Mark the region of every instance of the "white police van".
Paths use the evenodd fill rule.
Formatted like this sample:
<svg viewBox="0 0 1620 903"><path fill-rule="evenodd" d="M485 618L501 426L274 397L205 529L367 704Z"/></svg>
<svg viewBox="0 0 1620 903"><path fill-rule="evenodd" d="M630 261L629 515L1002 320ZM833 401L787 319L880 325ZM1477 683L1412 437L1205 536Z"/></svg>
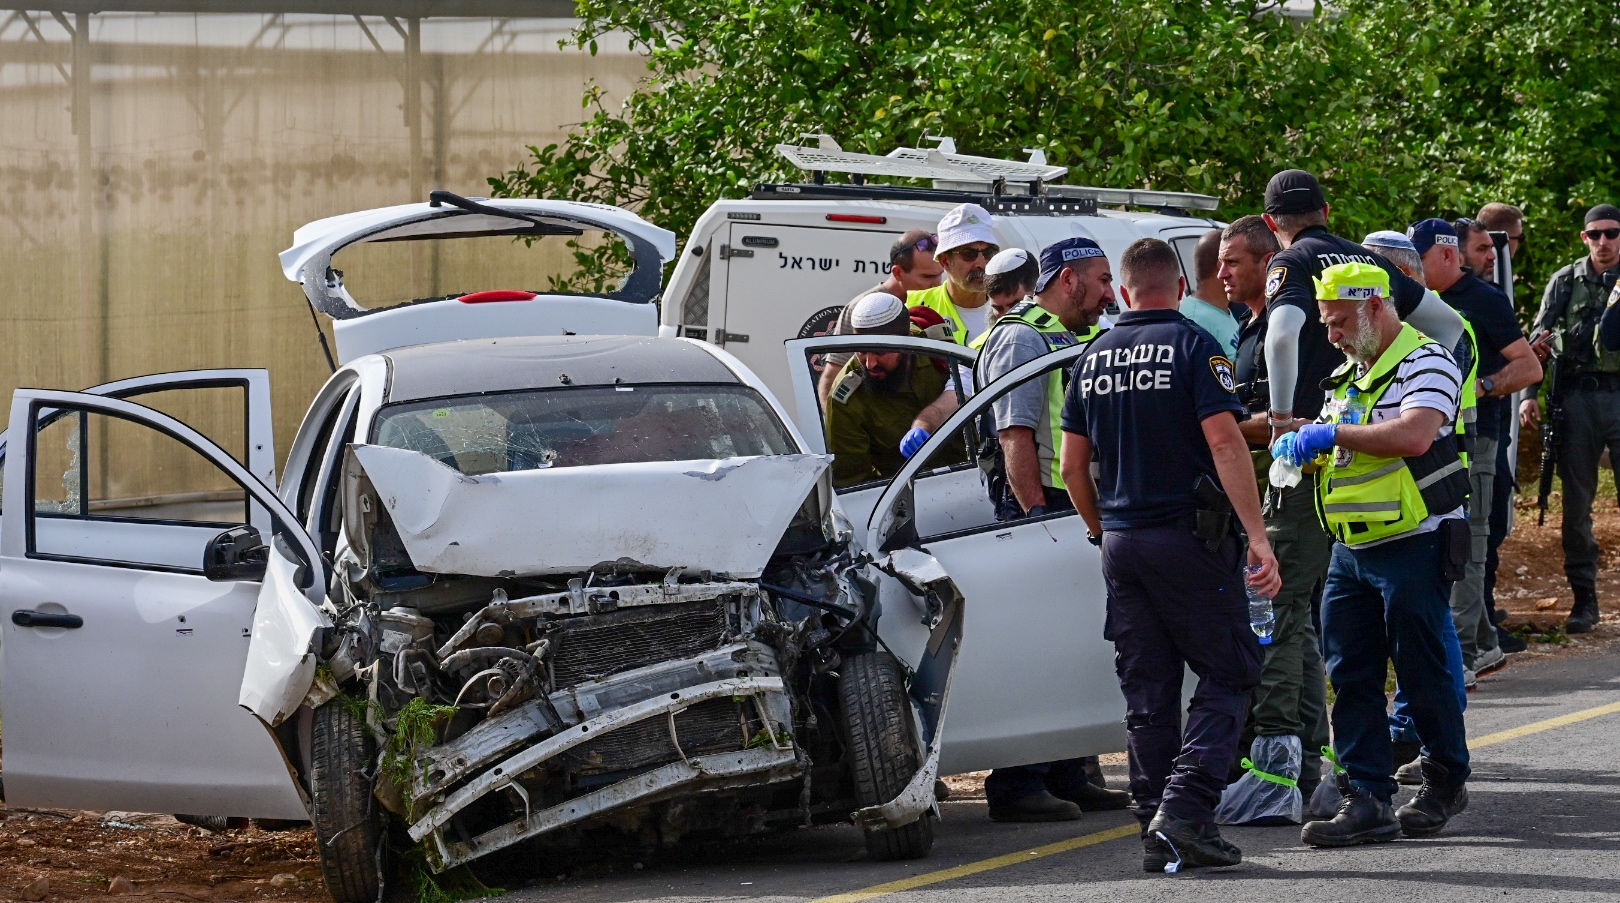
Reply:
<svg viewBox="0 0 1620 903"><path fill-rule="evenodd" d="M1033 150L1030 161L1008 161L958 154L952 139L941 139L940 149L899 148L884 156L845 152L828 136L820 136L818 147L779 145L777 151L812 176L807 184L759 184L748 198L716 201L699 219L663 293L660 335L698 338L722 346L760 376L778 397L789 398L792 379L782 343L829 333L840 309L853 297L887 278L889 246L903 233L916 227L933 232L945 211L966 201L979 204L992 213L998 244L1035 251L1059 239L1079 235L1095 239L1116 263L1129 243L1144 237L1162 238L1177 249L1189 287L1196 285L1192 251L1200 235L1221 223L1211 218L1219 201L1207 195L1048 184L1067 175L1067 168L1047 165L1042 152ZM866 182L866 176L933 180L933 188L912 188ZM848 184L829 183L827 173L849 173Z"/></svg>

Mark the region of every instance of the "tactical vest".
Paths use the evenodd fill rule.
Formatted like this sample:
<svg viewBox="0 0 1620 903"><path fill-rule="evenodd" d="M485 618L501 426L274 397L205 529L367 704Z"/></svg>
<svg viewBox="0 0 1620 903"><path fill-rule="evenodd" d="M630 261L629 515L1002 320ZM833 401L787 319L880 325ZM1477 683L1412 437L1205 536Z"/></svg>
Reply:
<svg viewBox="0 0 1620 903"><path fill-rule="evenodd" d="M1054 315L1030 298L1011 307L985 334L984 338L1007 324L1019 323L1034 329L1045 341L1048 353L1089 341L1101 332L1095 325L1082 339L1077 337ZM1050 444L1051 464L1042 478L1043 485L1059 490L1067 489L1061 477L1058 451L1061 447L1061 415L1068 375L1067 368L1058 368L1047 375L1046 400L1040 423L1036 428L1038 453L1043 440ZM981 365L983 359L982 355L975 363L975 381L980 389L987 383Z"/></svg>
<svg viewBox="0 0 1620 903"><path fill-rule="evenodd" d="M1335 447L1317 479L1317 511L1325 530L1351 547L1400 536L1417 528L1428 515L1452 512L1469 497L1469 479L1459 451L1459 441L1455 433L1437 439L1423 455L1399 458L1380 457ZM1425 345L1438 345L1406 323L1400 333L1364 376L1354 379L1355 362L1348 362L1328 379L1331 397L1341 403L1324 408L1332 422L1337 422L1350 385L1355 385L1371 419L1372 410L1396 376L1401 362Z"/></svg>

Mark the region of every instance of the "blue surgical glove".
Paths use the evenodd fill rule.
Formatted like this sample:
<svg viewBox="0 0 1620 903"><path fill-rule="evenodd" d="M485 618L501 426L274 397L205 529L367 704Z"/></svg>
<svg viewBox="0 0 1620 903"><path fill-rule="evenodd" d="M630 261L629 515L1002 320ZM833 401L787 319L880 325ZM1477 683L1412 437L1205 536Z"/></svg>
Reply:
<svg viewBox="0 0 1620 903"><path fill-rule="evenodd" d="M1297 433L1298 437L1293 445L1293 452L1296 464L1303 464L1334 448L1336 436L1336 424L1309 424L1302 427Z"/></svg>
<svg viewBox="0 0 1620 903"><path fill-rule="evenodd" d="M926 442L932 436L930 431L920 427L914 427L906 433L898 448L906 458L913 456Z"/></svg>
<svg viewBox="0 0 1620 903"><path fill-rule="evenodd" d="M1271 448L1270 453L1274 459L1285 460L1297 464L1294 458L1294 449L1299 435L1295 432L1289 432L1278 438Z"/></svg>

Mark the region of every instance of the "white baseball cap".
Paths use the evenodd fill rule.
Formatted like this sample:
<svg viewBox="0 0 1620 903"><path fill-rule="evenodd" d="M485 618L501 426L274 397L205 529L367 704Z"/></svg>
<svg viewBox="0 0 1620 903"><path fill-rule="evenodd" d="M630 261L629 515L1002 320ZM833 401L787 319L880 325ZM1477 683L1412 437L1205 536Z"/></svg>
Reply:
<svg viewBox="0 0 1620 903"><path fill-rule="evenodd" d="M1003 249L993 256L987 265L985 271L987 276L997 275L1013 271L1027 264L1030 259L1029 253L1024 249L1015 247Z"/></svg>
<svg viewBox="0 0 1620 903"><path fill-rule="evenodd" d="M938 224L938 246L936 250L936 258L956 248L978 242L994 245L996 241L992 228L992 217L986 210L977 204L964 203L948 211Z"/></svg>

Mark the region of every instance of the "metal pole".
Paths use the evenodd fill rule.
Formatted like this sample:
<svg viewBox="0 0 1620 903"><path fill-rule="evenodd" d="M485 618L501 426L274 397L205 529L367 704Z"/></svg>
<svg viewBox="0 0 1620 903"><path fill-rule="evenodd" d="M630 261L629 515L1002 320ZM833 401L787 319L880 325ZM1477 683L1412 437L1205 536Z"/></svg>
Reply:
<svg viewBox="0 0 1620 903"><path fill-rule="evenodd" d="M423 129L421 53L421 19L413 17L406 20L405 49L404 115L409 132L409 202L425 201L423 182ZM424 284L426 264L420 242L411 242L412 290L416 290Z"/></svg>
<svg viewBox="0 0 1620 903"><path fill-rule="evenodd" d="M71 108L72 130L77 140L76 171L76 195L79 256L78 267L81 331L81 377L87 386L106 382L106 350L103 336L106 315L101 290L101 267L96 228L97 181L91 127L91 101L92 67L89 43L89 13L75 13L75 24L71 36Z"/></svg>

